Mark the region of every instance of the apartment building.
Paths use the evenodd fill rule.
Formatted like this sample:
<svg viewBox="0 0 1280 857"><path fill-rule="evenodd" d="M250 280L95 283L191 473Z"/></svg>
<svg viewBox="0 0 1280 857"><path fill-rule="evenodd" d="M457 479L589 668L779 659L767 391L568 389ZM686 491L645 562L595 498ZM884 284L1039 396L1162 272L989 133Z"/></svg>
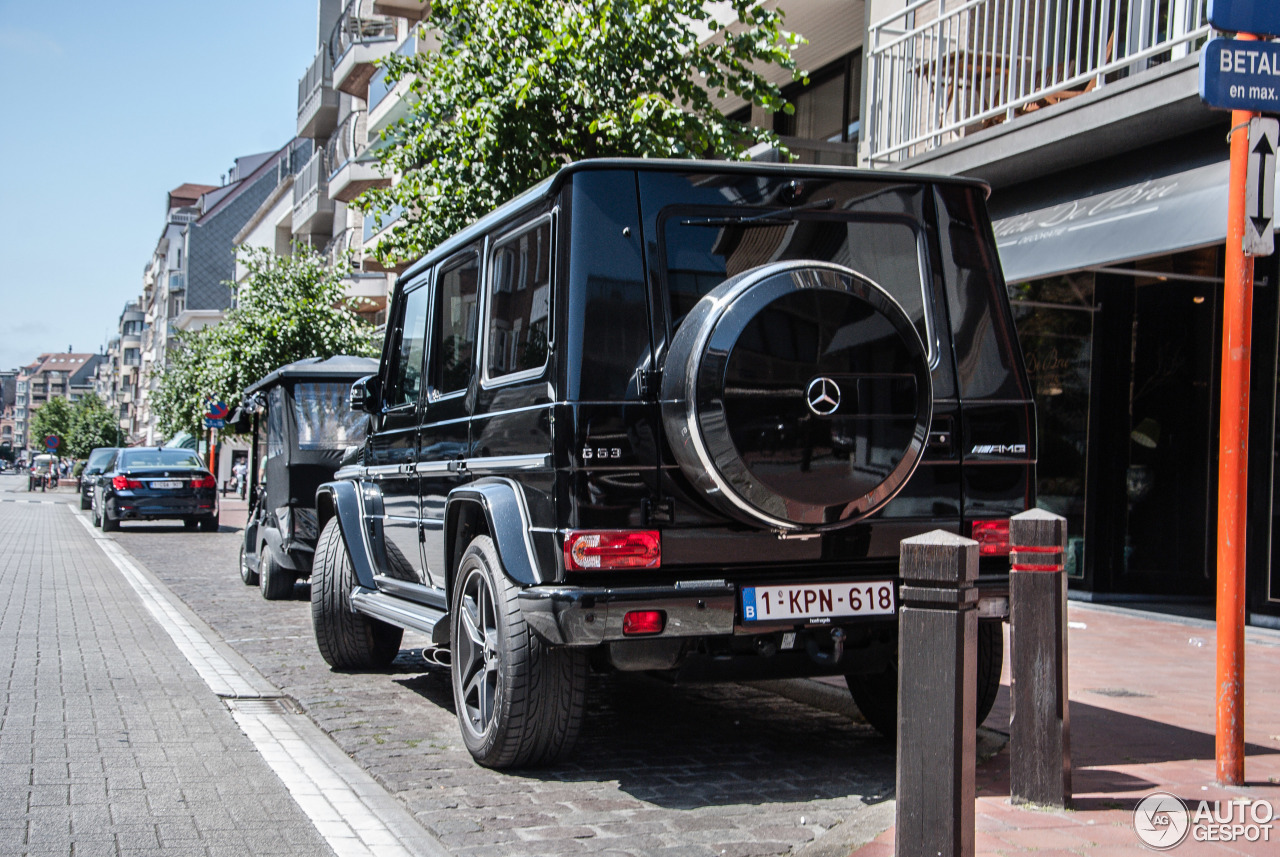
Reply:
<svg viewBox="0 0 1280 857"><path fill-rule="evenodd" d="M416 0L319 0L317 14L317 48L314 60L299 81L297 136L315 141L312 153L293 186L292 209L286 214L293 242L306 242L322 252L333 266L343 271L346 296L357 299L357 311L379 324L384 320L388 294L396 272L382 267L363 252L379 238L373 219L362 216L348 204L367 188L390 185L391 179L378 170L371 142L403 113L405 86L389 88L375 71L375 61L395 51L412 52L420 49L413 25L427 9ZM278 248L285 233L277 227L275 243ZM260 246L266 246L267 234L259 233Z"/></svg>
<svg viewBox="0 0 1280 857"><path fill-rule="evenodd" d="M16 447L14 443L16 428L16 389L18 370L0 370L0 449L16 453Z"/></svg>
<svg viewBox="0 0 1280 857"><path fill-rule="evenodd" d="M168 193L164 229L144 273L143 290L139 303L143 314L139 345L139 378L130 395L132 408L129 418L139 423L139 439L149 445L160 440L149 401L181 332L197 330L222 319L234 296L230 284L236 277L235 238L281 185L291 181L303 163L303 149L293 140L279 150L236 158L223 186L185 184Z"/></svg>
<svg viewBox="0 0 1280 857"><path fill-rule="evenodd" d="M863 166L979 177L991 184L990 210L1019 335L1038 403L1038 504L1068 517L1070 545L1068 563L1073 597L1102 600L1165 599L1210 602L1215 591L1218 412L1230 114L1208 108L1198 98L1198 62L1210 30L1202 3L1191 0L868 0L860 152ZM1272 457L1276 454L1277 260L1257 259L1253 338L1251 444L1249 464L1248 607L1250 622L1280 626L1280 507Z"/></svg>
<svg viewBox="0 0 1280 857"><path fill-rule="evenodd" d="M99 364L105 359L102 354L73 353L69 351L65 353L44 353L30 364L18 370L16 381L13 448L20 454L25 450L28 458L36 451L43 451L42 439L29 437L30 419L40 407L53 398L64 398L73 403L84 395L95 392L95 380Z"/></svg>
<svg viewBox="0 0 1280 857"><path fill-rule="evenodd" d="M109 339L97 371L95 387L100 398L116 415L123 443L137 443L143 441L143 434L137 419L136 394L140 381L145 314L140 299L126 302L118 321L116 334Z"/></svg>

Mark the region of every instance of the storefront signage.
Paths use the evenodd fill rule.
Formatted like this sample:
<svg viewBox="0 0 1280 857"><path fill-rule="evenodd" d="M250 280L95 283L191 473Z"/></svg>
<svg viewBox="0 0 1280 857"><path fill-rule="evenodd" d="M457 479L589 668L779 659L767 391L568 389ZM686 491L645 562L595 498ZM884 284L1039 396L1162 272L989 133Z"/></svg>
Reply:
<svg viewBox="0 0 1280 857"><path fill-rule="evenodd" d="M1280 35L1280 5L1273 0L1208 0L1208 18L1214 28L1225 31L1274 36Z"/></svg>
<svg viewBox="0 0 1280 857"><path fill-rule="evenodd" d="M1277 137L1280 132L1280 122L1273 118L1253 118L1249 126L1249 157L1246 183L1244 253L1250 256L1270 256L1274 249L1274 193L1277 151Z"/></svg>
<svg viewBox="0 0 1280 857"><path fill-rule="evenodd" d="M1280 113L1280 44L1262 42L1215 38L1206 43L1201 55L1199 95L1204 103L1213 108Z"/></svg>

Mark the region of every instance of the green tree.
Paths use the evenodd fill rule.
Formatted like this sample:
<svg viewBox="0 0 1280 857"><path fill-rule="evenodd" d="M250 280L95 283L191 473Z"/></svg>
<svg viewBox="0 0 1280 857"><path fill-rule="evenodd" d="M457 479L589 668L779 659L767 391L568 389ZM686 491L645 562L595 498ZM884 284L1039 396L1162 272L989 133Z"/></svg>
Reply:
<svg viewBox="0 0 1280 857"><path fill-rule="evenodd" d="M71 421L67 436L64 440L65 450L59 450L62 454L77 458L87 458L94 448L119 446L121 439L121 433L116 416L96 394L90 393L77 400L72 410Z"/></svg>
<svg viewBox="0 0 1280 857"><path fill-rule="evenodd" d="M355 314L356 302L345 297L340 272L329 268L315 251L300 245L290 259L259 248L244 251L243 261L249 273L235 290L236 305L219 324L180 335L178 348L162 376L153 403L161 433L170 437L183 430L198 435L203 429L203 416L209 398L234 406L245 388L279 366L309 357L326 358L340 354L376 356L380 345L373 340L373 327Z"/></svg>
<svg viewBox="0 0 1280 857"><path fill-rule="evenodd" d="M28 438L28 447L38 453L45 451L45 438L51 435L57 436L61 441L58 451L58 455L69 455L68 443L73 421L73 411L71 403L66 398L54 397L42 404L31 416Z"/></svg>
<svg viewBox="0 0 1280 857"><path fill-rule="evenodd" d="M406 56L394 54L381 62L387 81L410 79L410 114L383 132L379 168L400 179L391 187L368 190L356 203L381 226L400 214L402 222L377 244L374 255L388 266L412 259L492 208L547 177L568 161L599 157L744 158L748 148L760 142L778 143L775 134L723 116L711 99L733 94L770 111L793 111L763 72L774 64L801 78L790 51L804 40L782 29L782 12L763 7L761 0L729 0L738 20L727 29L719 24L700 0L436 0L424 20L421 31L439 43L438 50Z"/></svg>

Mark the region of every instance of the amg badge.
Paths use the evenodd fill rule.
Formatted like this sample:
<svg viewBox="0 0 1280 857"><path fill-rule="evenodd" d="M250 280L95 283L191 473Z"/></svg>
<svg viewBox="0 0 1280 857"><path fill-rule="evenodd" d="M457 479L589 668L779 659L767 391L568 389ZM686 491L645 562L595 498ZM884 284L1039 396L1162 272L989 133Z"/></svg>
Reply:
<svg viewBox="0 0 1280 857"><path fill-rule="evenodd" d="M995 445L976 445L971 449L971 454L1026 454L1027 450L1026 444L1011 444L1003 445L997 444Z"/></svg>

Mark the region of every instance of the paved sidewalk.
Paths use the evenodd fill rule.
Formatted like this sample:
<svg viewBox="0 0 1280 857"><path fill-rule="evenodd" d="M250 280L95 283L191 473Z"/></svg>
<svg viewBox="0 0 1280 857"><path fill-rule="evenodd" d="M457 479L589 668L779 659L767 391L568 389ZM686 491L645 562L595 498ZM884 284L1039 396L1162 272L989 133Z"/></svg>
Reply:
<svg viewBox="0 0 1280 857"><path fill-rule="evenodd" d="M325 855L333 853L237 724L228 708L211 692L66 506L74 497L6 492L0 504L0 652L10 652L7 672L0 653L0 675L6 675L0 705L0 855L23 854Z"/></svg>
<svg viewBox="0 0 1280 857"><path fill-rule="evenodd" d="M1133 826L1133 810L1141 798L1160 789L1183 799L1194 814L1199 802L1236 800L1266 800L1280 816L1280 633L1250 629L1246 646L1246 786L1228 789L1214 785L1215 677L1215 631L1212 624L1160 618L1152 615L1072 602L1069 607L1069 676L1074 809L1063 811L1011 806L1008 796L1008 747L977 768L977 854L982 855L1148 855L1156 852L1141 845ZM1271 823L1270 842L1196 842L1191 837L1167 853L1182 857L1197 855L1280 855L1280 820ZM893 853L893 828L851 853L857 857L887 857ZM989 729L1008 719L1008 658L999 704L985 723Z"/></svg>

